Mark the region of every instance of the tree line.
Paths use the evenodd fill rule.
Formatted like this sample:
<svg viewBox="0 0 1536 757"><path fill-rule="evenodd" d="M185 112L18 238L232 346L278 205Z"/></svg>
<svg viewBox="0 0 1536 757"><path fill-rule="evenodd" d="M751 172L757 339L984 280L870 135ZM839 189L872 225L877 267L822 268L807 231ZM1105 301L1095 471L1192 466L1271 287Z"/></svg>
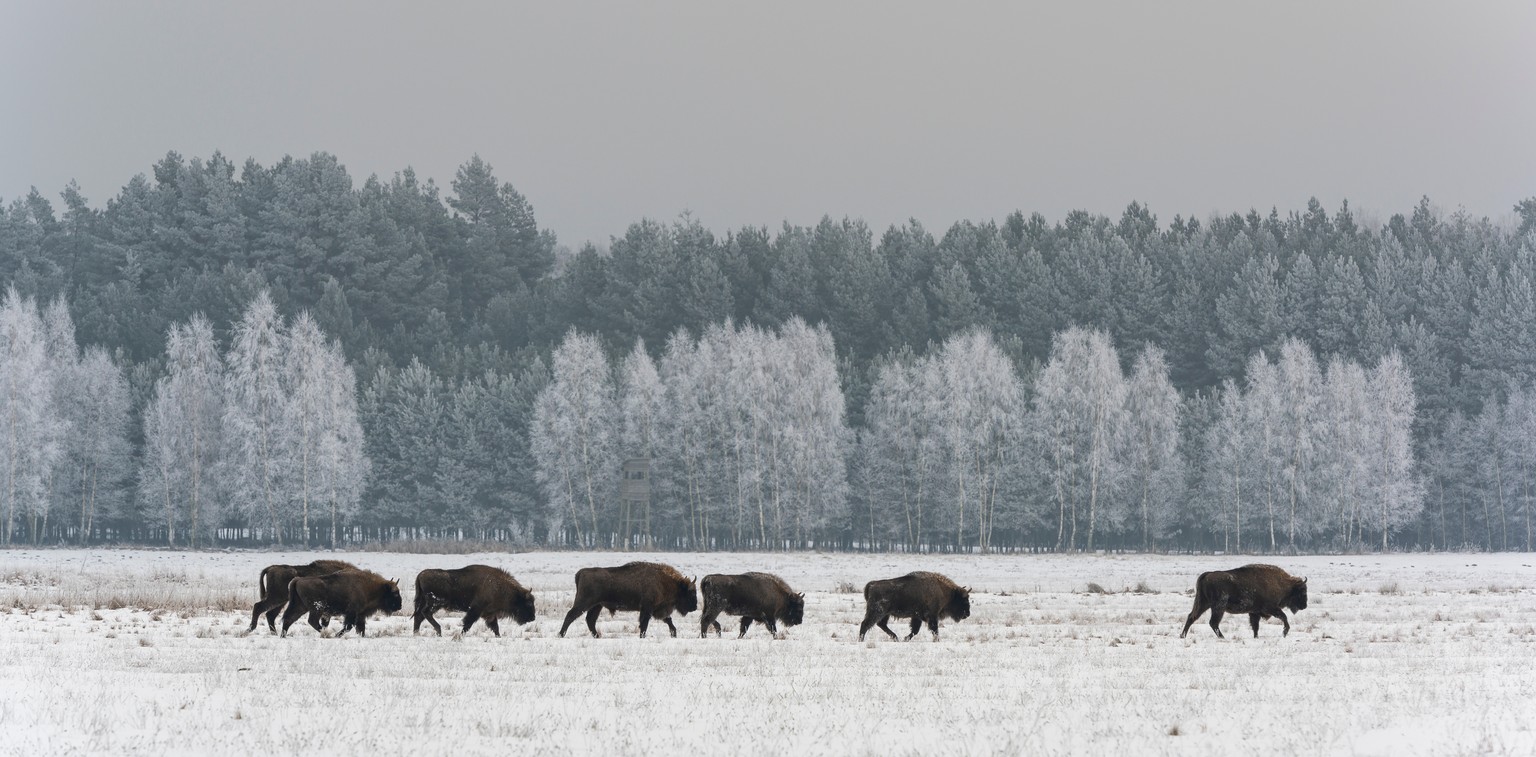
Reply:
<svg viewBox="0 0 1536 757"><path fill-rule="evenodd" d="M864 437L876 433L890 367L936 359L958 335L984 334L1015 372L1026 417L1033 412L1056 341L1074 329L1107 339L1128 382L1150 344L1158 347L1179 407L1179 473L1105 452L1075 451L1067 491L1086 484L1076 548L1111 546L1270 549L1269 509L1285 503L1273 549L1292 544L1290 509L1338 483L1336 475L1305 479L1298 459L1242 473L1240 506L1209 514L1232 523L1221 540L1186 524L1159 533L1150 484L1139 538L1100 505L1104 482L1137 467L1204 492L1212 461L1205 430L1223 419L1220 398L1268 390L1252 379L1257 354L1278 365L1288 339L1308 347L1326 380L1335 361L1359 366L1367 382L1394 352L1412 388L1411 481L1424 504L1407 523L1390 528L1389 547L1525 548L1529 537L1529 396L1536 367L1536 298L1531 291L1536 198L1518 204L1519 227L1437 210L1427 201L1382 223L1359 222L1347 203L1330 212L1313 199L1302 210L1160 220L1135 202L1118 219L1077 211L1054 222L1022 211L999 221L961 221L937 236L915 221L875 232L858 220L827 218L812 226L746 227L718 236L693 217L636 223L606 246L567 250L536 224L530 203L477 157L465 162L446 189L409 171L355 182L336 158L323 152L270 165L170 154L97 207L72 184L53 202L37 191L0 205L0 273L23 302L66 302L83 355L112 363L125 388L127 464L96 471L90 539L179 539L304 539L303 513L328 522L329 506L300 496L293 520L269 479L258 502L221 503L215 526L183 504L184 526L151 514L144 493L151 400L171 371L169 341L201 313L219 355L228 352L247 306L265 290L279 314L307 313L355 370L357 415L371 468L354 513L337 507L338 538L466 538L568 543L597 541L590 507L581 533L568 502L557 509L534 453L538 397L553 380L553 358L571 330L594 337L611 365L621 365L639 341L658 370L675 333L701 344L712 329L778 334L797 320L827 336L844 405L846 507L868 513ZM954 439L971 462L961 542L1058 546L1036 523L1021 528L1005 477L1020 474L1010 461L993 477L986 445ZM814 530L816 543L941 545L927 487L921 524L902 537L868 516L835 536L806 512L784 509L788 538ZM1354 514L1342 508L1319 533L1295 519L1297 549L1381 540L1362 488ZM689 528L746 542L758 492L732 497L728 527L706 507ZM202 463L173 489L176 502L206 504ZM1054 523L1072 549L1071 498L1059 493ZM30 513L16 496L15 527L30 535ZM781 536L765 517L752 538L765 543ZM30 447L17 453L16 463L64 452ZM670 495L653 508L687 506Z"/></svg>

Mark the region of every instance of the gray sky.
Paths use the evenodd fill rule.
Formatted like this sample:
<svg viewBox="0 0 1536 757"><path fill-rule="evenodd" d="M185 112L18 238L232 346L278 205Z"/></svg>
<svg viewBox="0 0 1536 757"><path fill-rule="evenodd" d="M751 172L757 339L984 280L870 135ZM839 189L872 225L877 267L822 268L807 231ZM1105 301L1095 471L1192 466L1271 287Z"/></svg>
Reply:
<svg viewBox="0 0 1536 757"><path fill-rule="evenodd" d="M1146 202L1165 224L1176 214L1300 208L1314 194L1332 209L1343 197L1372 215L1406 211L1425 193L1440 206L1505 220L1516 200L1536 194L1536 2L1059 3L1045 10L1022 3L660 2L429 3L209 3L35 2L5 8L0 26L0 198L10 200L34 185L53 199L72 177L97 206L172 148L190 157L221 150L237 162L330 150L358 181L411 166L446 189L457 166L477 151L533 202L539 221L571 246L616 235L642 216L669 220L685 209L717 231L746 224L812 223L823 214L861 216L878 229L913 216L938 233L958 218L999 218L1017 208L1057 218L1073 207L1117 215L1131 199Z"/></svg>

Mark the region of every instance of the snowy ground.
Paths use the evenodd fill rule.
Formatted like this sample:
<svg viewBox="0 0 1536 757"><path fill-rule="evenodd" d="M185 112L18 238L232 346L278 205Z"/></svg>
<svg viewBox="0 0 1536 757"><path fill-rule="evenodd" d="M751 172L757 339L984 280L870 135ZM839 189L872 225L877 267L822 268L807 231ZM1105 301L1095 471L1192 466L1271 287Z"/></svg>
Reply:
<svg viewBox="0 0 1536 757"><path fill-rule="evenodd" d="M1289 639L1272 620L1252 639L1244 617L1229 617L1218 641L1203 621L1179 640L1195 574L1249 561L1231 557L671 554L647 555L547 553L450 556L351 553L339 556L402 581L407 612L369 624L370 637L321 638L300 624L290 638L244 633L262 565L313 559L296 553L0 550L0 753L338 753L677 754L743 752L761 754L1264 754L1423 755L1536 753L1536 554L1273 558L1310 582L1311 607L1297 616ZM556 637L578 566L619 564L630 559L660 559L692 574L770 569L807 594L806 623L776 642L758 627L743 641L697 638L697 613L678 620L681 636L638 638L634 614L599 621L606 637L591 640L577 622L568 639ZM410 585L417 569L473 563L503 566L535 591L540 618L495 640L482 626L463 639L410 634ZM943 626L941 642L855 641L865 580L936 569L974 588L972 618Z"/></svg>

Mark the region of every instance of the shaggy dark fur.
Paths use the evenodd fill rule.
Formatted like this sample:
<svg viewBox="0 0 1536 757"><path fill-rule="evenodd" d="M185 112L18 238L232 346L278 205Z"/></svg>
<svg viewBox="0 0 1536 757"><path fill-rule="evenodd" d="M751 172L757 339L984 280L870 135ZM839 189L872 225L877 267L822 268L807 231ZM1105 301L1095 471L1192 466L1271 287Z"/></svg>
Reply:
<svg viewBox="0 0 1536 757"><path fill-rule="evenodd" d="M588 630L594 638L600 636L595 624L601 610L606 609L612 614L617 611L639 611L640 637L645 638L651 617L663 620L674 638L678 633L670 616L674 610L683 615L698 609L698 600L694 581L668 565L645 562L632 562L616 568L583 568L575 574L576 597L559 633L564 636L569 626L585 612Z"/></svg>
<svg viewBox="0 0 1536 757"><path fill-rule="evenodd" d="M867 606L866 615L860 627L859 640L863 642L866 632L876 625L893 639L898 637L886 624L890 617L911 618L911 630L905 640L913 639L926 621L935 641L939 640L938 621L946 617L958 621L970 616L969 588L959 586L945 576L931 572L914 572L898 578L871 581L863 588Z"/></svg>
<svg viewBox="0 0 1536 757"><path fill-rule="evenodd" d="M466 634L478 619L483 618L486 626L499 638L499 618L509 617L519 624L531 623L535 617L534 595L505 570L485 565L471 565L458 569L429 569L421 571L416 578L413 622L413 633L418 632L424 620L441 636L441 627L432 615L440 609L464 612L463 630Z"/></svg>
<svg viewBox="0 0 1536 757"><path fill-rule="evenodd" d="M1248 613L1253 634L1257 637L1261 618L1278 617L1284 625L1283 636L1288 635L1290 624L1283 610L1290 609L1293 613L1307 608L1307 579L1292 576L1277 566L1261 564L1251 564L1233 570L1202 573L1197 579L1194 604L1180 637L1184 638L1193 624L1208 608L1211 613L1209 624L1219 638L1224 638L1219 625L1225 613Z"/></svg>
<svg viewBox="0 0 1536 757"><path fill-rule="evenodd" d="M322 576L294 578L288 587L291 599L283 615L282 636L286 636L291 625L307 611L309 623L317 632L321 631L320 616L325 615L341 615L345 623L338 636L355 627L359 636L366 636L366 619L379 611L390 614L400 611L403 604L397 581L388 580L370 571L353 569Z"/></svg>
<svg viewBox="0 0 1536 757"><path fill-rule="evenodd" d="M260 599L253 607L249 631L254 631L258 624L259 617L265 612L269 627L273 633L277 633L275 619L289 600L289 584L294 578L324 575L357 567L347 562L338 560L317 560L305 565L289 565L279 564L271 565L262 570L259 579ZM323 616L321 625L328 625L329 616Z"/></svg>
<svg viewBox="0 0 1536 757"><path fill-rule="evenodd" d="M786 582L776 575L757 572L735 575L710 574L704 577L700 583L700 589L703 596L703 609L701 617L701 639L713 627L718 637L723 629L717 619L721 613L741 616L739 638L743 637L753 621L764 624L771 634L777 635L777 623L781 622L788 628L802 623L804 608L804 595L793 591Z"/></svg>

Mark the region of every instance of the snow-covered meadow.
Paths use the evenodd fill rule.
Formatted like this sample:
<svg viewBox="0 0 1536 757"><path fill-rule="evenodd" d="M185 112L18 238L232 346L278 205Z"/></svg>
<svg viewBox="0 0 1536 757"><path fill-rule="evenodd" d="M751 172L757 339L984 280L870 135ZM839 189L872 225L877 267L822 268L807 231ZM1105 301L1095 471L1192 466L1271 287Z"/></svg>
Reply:
<svg viewBox="0 0 1536 757"><path fill-rule="evenodd" d="M402 581L408 612L370 623L370 637L321 638L300 623L288 639L246 630L260 568L272 562L306 562L316 554L105 550L11 550L0 559L0 753L295 753L322 749L347 753L678 753L722 752L841 754L1023 753L1212 754L1531 754L1536 746L1536 554L1456 554L1272 558L1309 581L1311 606L1296 616L1290 638L1272 620L1252 639L1243 616L1228 617L1219 641L1202 621L1179 640L1195 574L1249 562L1245 558L1198 556L991 556L554 553L443 555L350 553L338 556ZM638 637L634 613L600 620L605 638L590 639L578 622L567 639L557 636L579 566L619 564L630 559L661 559L691 574L772 570L807 594L806 622L775 642L758 626L745 640L697 638L697 613L679 620L680 637ZM466 637L411 636L409 586L417 570L473 562L504 566L537 594L539 619L496 640L480 625ZM858 644L862 583L915 569L938 570L974 588L971 619L943 624L941 642L890 643L877 631Z"/></svg>

